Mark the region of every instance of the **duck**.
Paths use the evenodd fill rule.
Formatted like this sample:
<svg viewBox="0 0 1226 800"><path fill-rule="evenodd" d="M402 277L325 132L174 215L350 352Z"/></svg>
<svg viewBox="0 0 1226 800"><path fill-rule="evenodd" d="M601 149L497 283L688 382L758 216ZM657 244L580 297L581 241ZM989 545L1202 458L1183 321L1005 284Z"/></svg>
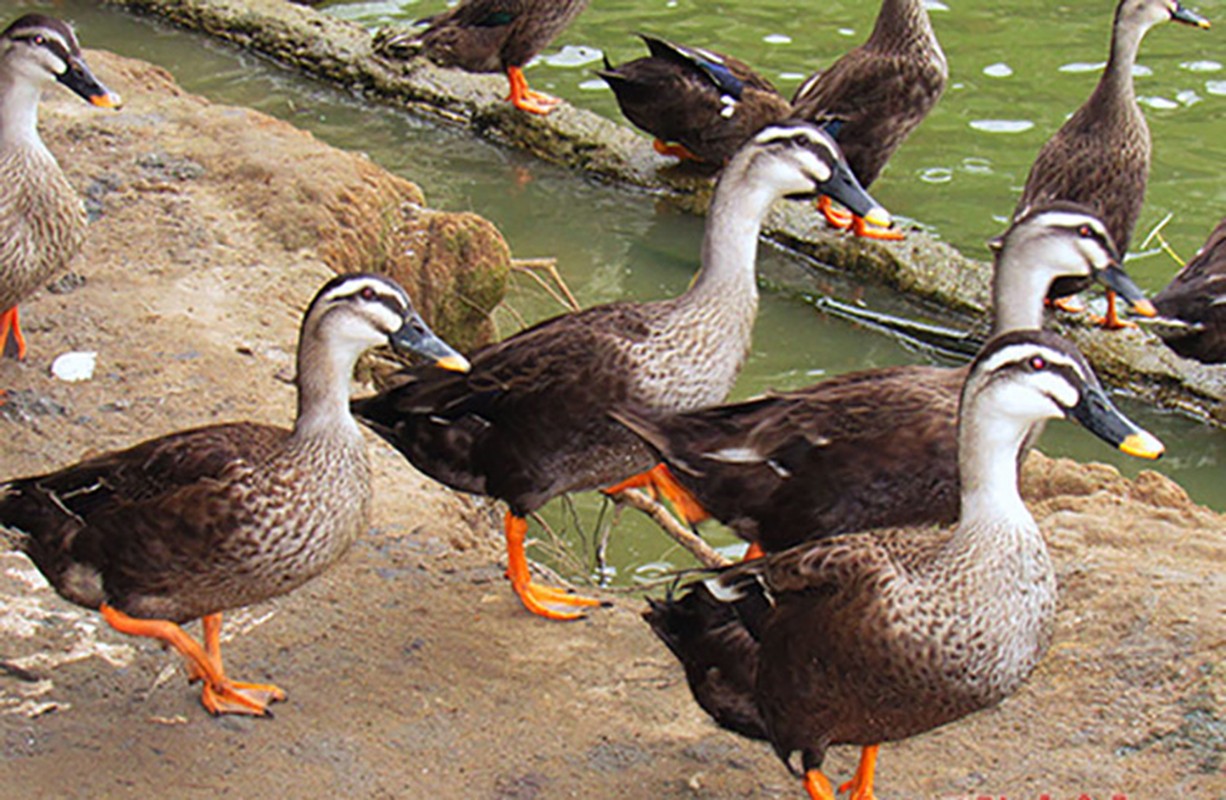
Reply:
<svg viewBox="0 0 1226 800"><path fill-rule="evenodd" d="M1042 147L1029 172L1013 215L1022 215L1033 205L1053 200L1066 200L1087 205L1105 221L1118 251L1126 255L1144 201L1152 150L1149 128L1135 97L1132 73L1142 39L1152 26L1169 20L1207 30L1210 21L1173 0L1120 0L1114 15L1109 60L1092 94ZM1083 281L1062 281L1053 286L1049 298L1055 302L1085 289ZM1124 327L1116 310L1114 296L1108 292L1107 314L1100 323L1109 330ZM1076 311L1077 304L1065 306Z"/></svg>
<svg viewBox="0 0 1226 800"><path fill-rule="evenodd" d="M846 373L794 391L774 393L741 402L675 414L652 413L629 407L613 413L657 453L675 484L666 495L691 525L713 516L751 545L750 556L782 550L807 540L872 528L956 521L958 510L957 405L968 367L908 365ZM996 258L992 282L994 316L990 335L1043 326L1043 297L1053 281L1069 275L1097 280L1143 308L1150 303L1121 267L1105 225L1085 206L1061 202L1038 206L1016 221L992 243Z"/></svg>
<svg viewBox="0 0 1226 800"><path fill-rule="evenodd" d="M1209 364L1226 363L1226 216L1215 227L1202 248L1175 276L1167 287L1154 297L1153 303L1160 316L1177 320L1186 324L1170 331L1160 330L1160 334L1169 347L1181 356Z"/></svg>
<svg viewBox="0 0 1226 800"><path fill-rule="evenodd" d="M889 224L889 217L855 181L832 139L811 123L789 122L763 128L729 163L718 180L706 222L700 268L687 291L677 297L651 302L613 303L555 317L471 354L472 370L463 377L427 367L405 370L382 393L353 402L353 412L421 471L454 489L504 500L508 507L504 520L509 578L523 605L534 614L554 620L578 619L596 601L532 582L524 550L528 514L562 493L607 487L655 465L650 449L605 413L629 403L663 411L695 408L721 401L730 390L746 356L758 302L754 271L760 223L777 198L831 192L864 214Z"/></svg>
<svg viewBox="0 0 1226 800"><path fill-rule="evenodd" d="M605 57L604 69L596 71L614 93L622 113L632 124L655 137L653 147L662 155L723 166L745 141L765 125L790 117L790 104L775 87L744 62L715 51L681 44L640 33L651 55L613 67Z"/></svg>
<svg viewBox="0 0 1226 800"><path fill-rule="evenodd" d="M189 678L203 680L202 705L213 714L267 715L269 704L286 698L280 687L231 680L224 671L220 648L222 612L273 598L293 590L332 565L368 525L371 475L364 436L347 408L349 384L358 356L381 343L424 356L446 369L467 369L467 361L428 329L401 286L377 274L348 274L327 281L308 306L301 326L297 355L298 412L293 429L244 421L209 425L151 439L127 449L97 456L49 473L0 482L0 544L25 553L62 598L95 611L117 632L162 640L186 659ZM203 646L180 626L201 619Z"/></svg>
<svg viewBox="0 0 1226 800"><path fill-rule="evenodd" d="M904 526L830 536L740 564L682 588L679 596L651 601L643 617L682 665L698 701L728 715L715 720L740 734L769 742L782 761L800 777L811 800L834 800L834 790L821 768L827 748L846 743L864 748L855 776L841 788L855 800L871 799L879 745L912 737L996 705L1019 689L1050 647L1057 597L1056 580L1042 534L1018 493L1018 463L1037 426L1051 419L1070 418L1121 451L1140 458L1160 458L1164 445L1117 410L1076 348L1052 332L1012 331L991 339L971 365L961 394L957 440L960 498L958 522L951 526ZM800 769L791 765L799 751Z"/></svg>
<svg viewBox="0 0 1226 800"><path fill-rule="evenodd" d="M948 82L948 65L922 0L884 0L868 40L839 58L828 68L812 75L799 86L792 99L792 116L825 124L841 147L860 183L868 189L876 180L892 155L937 104ZM897 230L877 230L831 207L829 198L821 198L818 204L830 225L843 230L850 226L857 235L878 239L900 239L903 235Z"/></svg>
<svg viewBox="0 0 1226 800"><path fill-rule="evenodd" d="M427 26L424 31L396 31L385 29L376 32L373 46L376 53L395 59L405 59L423 53L440 65L477 73L506 72L510 89L508 99L517 109L534 114L547 115L561 102L558 98L530 89L522 68L536 56L587 7L589 0L462 0L458 5L444 12L417 21Z"/></svg>
<svg viewBox="0 0 1226 800"><path fill-rule="evenodd" d="M116 109L122 104L118 95L108 90L93 74L82 55L78 39L69 24L44 14L27 14L13 21L0 35L0 174L5 175L0 187L0 352L8 358L25 359L28 347L20 326L18 306L76 257L84 242L87 224L83 202L38 134L38 105L41 93L57 82L97 107Z"/></svg>

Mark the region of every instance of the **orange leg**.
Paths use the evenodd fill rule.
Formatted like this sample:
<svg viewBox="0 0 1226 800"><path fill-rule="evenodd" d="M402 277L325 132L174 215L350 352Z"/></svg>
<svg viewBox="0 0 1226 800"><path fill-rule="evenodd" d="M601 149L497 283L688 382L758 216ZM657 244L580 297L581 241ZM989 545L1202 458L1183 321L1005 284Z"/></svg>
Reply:
<svg viewBox="0 0 1226 800"><path fill-rule="evenodd" d="M547 94L531 90L521 68L517 67L507 67L507 73L510 85L510 92L507 98L515 107L527 112L543 115L549 114L561 101L557 98Z"/></svg>
<svg viewBox="0 0 1226 800"><path fill-rule="evenodd" d="M687 524L695 525L709 519L710 515L693 495L675 479L666 464L661 463L647 471L631 477L613 486L603 490L605 494L614 495L629 489L646 489L667 500L673 507L675 511Z"/></svg>
<svg viewBox="0 0 1226 800"><path fill-rule="evenodd" d="M1116 303L1116 293L1111 290L1106 290L1107 308L1107 312L1105 317L1094 317L1092 321L1106 330L1120 330L1126 328L1137 327L1135 323L1128 321L1119 319Z"/></svg>
<svg viewBox="0 0 1226 800"><path fill-rule="evenodd" d="M856 772L852 779L839 788L839 793L851 791L848 800L875 800L873 792L873 785L879 745L871 745L863 748L861 758Z"/></svg>
<svg viewBox="0 0 1226 800"><path fill-rule="evenodd" d="M659 139L653 139L653 148L659 155L674 157L684 161L690 160L691 161L701 162L702 160L682 144L674 143L667 143Z"/></svg>
<svg viewBox="0 0 1226 800"><path fill-rule="evenodd" d="M107 623L120 633L157 639L176 649L188 662L188 673L191 680L202 679L205 684L201 702L210 713L217 715L228 713L268 716L267 704L271 702L284 699L286 694L277 687L233 682L226 678L221 665L219 639L221 619L219 613L206 618L205 627L206 642L215 653L210 654L176 624L163 620L150 620L133 618L103 603L100 610Z"/></svg>
<svg viewBox="0 0 1226 800"><path fill-rule="evenodd" d="M523 604L532 613L554 620L567 621L583 618L584 614L577 611L557 610L549 606L591 607L605 605L601 601L577 595L562 589L532 583L525 551L525 539L528 527L527 521L508 511L505 518L508 564L506 575L511 580L513 588Z"/></svg>
<svg viewBox="0 0 1226 800"><path fill-rule="evenodd" d="M742 562L749 561L764 557L766 554L764 550L758 542L751 542L742 559Z"/></svg>
<svg viewBox="0 0 1226 800"><path fill-rule="evenodd" d="M18 308L15 306L0 313L0 355L19 360L25 360L27 350L24 336L20 328Z"/></svg>
<svg viewBox="0 0 1226 800"><path fill-rule="evenodd" d="M811 800L835 800L835 794L829 781L820 770L813 769L806 772L803 781L803 785Z"/></svg>

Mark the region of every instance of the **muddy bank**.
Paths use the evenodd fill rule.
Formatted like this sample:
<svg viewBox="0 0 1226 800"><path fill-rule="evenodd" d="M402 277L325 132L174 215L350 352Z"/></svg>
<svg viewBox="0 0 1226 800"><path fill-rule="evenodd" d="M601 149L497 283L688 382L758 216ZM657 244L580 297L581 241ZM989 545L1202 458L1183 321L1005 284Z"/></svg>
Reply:
<svg viewBox="0 0 1226 800"><path fill-rule="evenodd" d="M358 25L284 0L105 0L111 4L153 15L225 40L370 97L470 128L479 134L528 151L541 158L615 182L645 189L695 213L702 213L710 196L708 181L654 153L645 137L602 117L565 104L547 118L518 113L502 100L506 79L439 69L422 58L405 64L374 57L368 32ZM904 243L865 242L829 231L806 206L785 203L778 206L764 225L764 235L814 259L885 285L926 304L929 311L963 327L983 318L987 309L989 266L921 233L913 231ZM1150 401L1226 426L1226 367L1205 367L1172 354L1151 332L1135 332L1105 337L1079 323L1063 323L1063 331L1077 342L1106 380Z"/></svg>
<svg viewBox="0 0 1226 800"><path fill-rule="evenodd" d="M503 582L496 509L453 494L421 476L371 436L377 480L373 527L338 567L292 596L228 616L227 664L236 678L279 683L290 695L273 720L210 719L171 654L106 629L97 616L59 601L23 556L0 554L0 769L6 797L211 797L498 798L800 798L803 793L766 749L713 728L688 698L679 670L638 619L639 599L609 594L616 605L574 625L547 624L524 613ZM301 310L331 269L326 255L338 229L311 238L285 228L297 196L328 197L355 160L256 112L217 106L185 94L159 69L90 52L95 70L129 100L122 114L99 113L62 91L50 94L42 125L48 142L95 211L87 252L73 265L86 282L70 294L41 293L23 308L32 351L29 363L0 365L0 384L14 393L0 420L0 477L36 472L185 426L241 417L286 424L292 415L291 360ZM1226 797L1223 769L1223 612L1226 517L1193 505L1173 482L1151 472L1128 482L1110 468L1037 458L1027 469L1026 493L1051 544L1063 588L1056 645L1025 690L996 710L883 752L877 793L887 798L992 797ZM96 350L100 363L94 380L68 385L47 376L50 359L69 349ZM270 191L270 165L291 153L314 160L291 192ZM828 762L832 775L849 776L855 754L841 749ZM223 129L253 147L217 147ZM384 181L372 170L360 183Z"/></svg>

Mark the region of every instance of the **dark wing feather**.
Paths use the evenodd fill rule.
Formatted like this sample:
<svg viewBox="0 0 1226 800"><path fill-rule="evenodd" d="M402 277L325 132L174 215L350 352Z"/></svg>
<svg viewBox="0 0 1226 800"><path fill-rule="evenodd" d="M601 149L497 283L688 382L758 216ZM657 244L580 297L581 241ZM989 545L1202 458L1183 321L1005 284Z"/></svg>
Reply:
<svg viewBox="0 0 1226 800"><path fill-rule="evenodd" d="M102 574L109 591L119 595L159 580L159 565L208 549L212 545L194 517L200 509L187 498L199 490L209 491L232 472L265 461L289 434L285 429L251 423L235 423L183 431L121 451L92 458L56 472L12 481L0 490L0 526L21 532L21 546L57 589L69 599L92 606L100 600L79 594L62 583L72 565L87 565Z"/></svg>
<svg viewBox="0 0 1226 800"><path fill-rule="evenodd" d="M627 411L618 412L673 468L675 476L706 509L748 541L755 541L771 552L817 537L877 527L956 520L958 508L956 409L965 371L932 367L898 367L850 374L797 391L726 406L658 418Z"/></svg>
<svg viewBox="0 0 1226 800"><path fill-rule="evenodd" d="M590 448L591 469L599 469L600 454L595 448L624 435L605 417L609 409L631 401L633 366L625 348L651 335L640 304L612 304L552 319L474 354L470 373L461 374L430 367L412 370L401 376L402 383L373 397L354 401L352 410L421 470L456 489L495 496L508 501L518 512L530 511L573 481L583 484L583 452Z"/></svg>
<svg viewBox="0 0 1226 800"><path fill-rule="evenodd" d="M1162 333L1168 345L1179 354L1208 363L1226 363L1226 217L1213 231L1204 246L1179 272L1165 289L1154 298L1154 303L1161 315L1181 320L1196 327L1191 330L1174 334Z"/></svg>

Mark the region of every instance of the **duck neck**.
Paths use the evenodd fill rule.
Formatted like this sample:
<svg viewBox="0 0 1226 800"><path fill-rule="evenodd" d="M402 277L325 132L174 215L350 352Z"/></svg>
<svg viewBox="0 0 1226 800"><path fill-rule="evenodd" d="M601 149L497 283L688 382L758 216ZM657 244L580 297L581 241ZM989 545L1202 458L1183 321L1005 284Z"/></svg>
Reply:
<svg viewBox="0 0 1226 800"><path fill-rule="evenodd" d="M1109 59L1103 74L1090 102L1098 105L1111 107L1120 102L1129 110L1135 106L1135 95L1132 74L1133 67L1136 61L1141 41L1149 27L1129 23L1117 17L1113 29Z"/></svg>
<svg viewBox="0 0 1226 800"><path fill-rule="evenodd" d="M1028 259L1023 264L1006 249L998 254L994 267L992 283L992 302L993 322L989 338L1011 331L1038 329L1043 327L1043 304L1053 277L1038 267L1041 261Z"/></svg>
<svg viewBox="0 0 1226 800"><path fill-rule="evenodd" d="M967 536L976 531L1032 531L1035 522L1021 499L1018 487L1019 464L1029 430L1002 420L985 419L972 410L971 414L962 414L959 429L959 475L961 486L961 511L957 538Z"/></svg>
<svg viewBox="0 0 1226 800"><path fill-rule="evenodd" d="M705 304L710 300L712 306L736 310L752 318L756 311L758 297L755 277L758 237L764 218L779 194L774 188L742 169L735 173L725 172L718 184L707 215L701 258L701 267L683 298L684 302Z"/></svg>
<svg viewBox="0 0 1226 800"><path fill-rule="evenodd" d="M915 48L933 51L941 51L922 0L884 0L872 32L865 45L866 47L896 52L901 50Z"/></svg>
<svg viewBox="0 0 1226 800"><path fill-rule="evenodd" d="M308 438L322 436L346 436L352 434L360 437L360 431L349 410L349 391L350 381L360 350L334 346L324 341L319 331L309 331L304 329L301 334L297 362L298 413L294 429L294 438Z"/></svg>
<svg viewBox="0 0 1226 800"><path fill-rule="evenodd" d="M40 89L27 81L15 79L11 76L0 73L0 149L6 150L24 146L45 150L37 129Z"/></svg>

